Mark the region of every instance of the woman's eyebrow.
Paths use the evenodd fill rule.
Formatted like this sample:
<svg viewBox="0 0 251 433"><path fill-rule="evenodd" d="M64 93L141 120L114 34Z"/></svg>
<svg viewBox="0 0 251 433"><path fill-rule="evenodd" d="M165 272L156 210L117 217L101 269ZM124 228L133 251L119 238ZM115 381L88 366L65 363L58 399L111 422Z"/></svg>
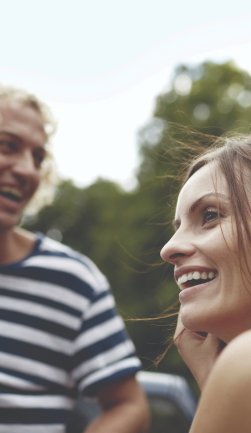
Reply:
<svg viewBox="0 0 251 433"><path fill-rule="evenodd" d="M225 200L229 200L228 196L225 195L221 193L211 192L205 194L199 198L190 206L189 211L190 213L194 213L197 208L200 204L202 202L207 198L210 197L222 198ZM180 219L175 219L172 223L174 230L177 231L181 223Z"/></svg>
<svg viewBox="0 0 251 433"><path fill-rule="evenodd" d="M222 198L226 200L228 200L228 196L225 195L221 193L211 192L205 194L198 199L190 206L189 211L191 213L192 213L196 210L200 203L206 199L207 198L211 197Z"/></svg>

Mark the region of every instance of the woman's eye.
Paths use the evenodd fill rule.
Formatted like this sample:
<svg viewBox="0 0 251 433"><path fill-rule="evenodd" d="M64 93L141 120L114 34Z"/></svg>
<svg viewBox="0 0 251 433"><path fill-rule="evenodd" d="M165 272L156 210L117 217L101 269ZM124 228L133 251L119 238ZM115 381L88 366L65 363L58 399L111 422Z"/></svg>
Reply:
<svg viewBox="0 0 251 433"><path fill-rule="evenodd" d="M202 214L202 224L203 226L208 223L215 221L219 219L219 215L217 211L211 210L205 210Z"/></svg>

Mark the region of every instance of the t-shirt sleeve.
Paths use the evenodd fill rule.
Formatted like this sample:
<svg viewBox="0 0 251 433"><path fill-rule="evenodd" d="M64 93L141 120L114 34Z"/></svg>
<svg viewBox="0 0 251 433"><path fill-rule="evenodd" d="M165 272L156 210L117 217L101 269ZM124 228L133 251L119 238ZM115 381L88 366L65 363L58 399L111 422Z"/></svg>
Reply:
<svg viewBox="0 0 251 433"><path fill-rule="evenodd" d="M141 368L141 364L139 360L135 355L135 349L133 344L126 331L123 321L117 312L114 299L110 289L106 289L94 297L83 316L82 324L74 344L73 365L72 376L81 394L88 396L95 396L98 390L103 386L114 380L122 378L126 376L134 374Z"/></svg>

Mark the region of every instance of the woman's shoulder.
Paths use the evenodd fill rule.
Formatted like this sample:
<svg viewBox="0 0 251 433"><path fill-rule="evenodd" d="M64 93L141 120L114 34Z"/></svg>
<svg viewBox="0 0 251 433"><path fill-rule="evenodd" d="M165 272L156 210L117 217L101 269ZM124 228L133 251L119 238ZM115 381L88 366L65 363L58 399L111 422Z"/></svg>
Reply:
<svg viewBox="0 0 251 433"><path fill-rule="evenodd" d="M251 417L250 405L251 397L251 330L239 335L230 342L223 350L219 356L212 369L202 393L198 408L190 433L197 433L203 431L203 433L235 433L238 431L245 433L250 433Z"/></svg>
<svg viewBox="0 0 251 433"><path fill-rule="evenodd" d="M240 334L231 341L222 351L212 371L212 380L216 383L220 378L221 385L229 390L234 388L236 392L245 393L247 390L250 398L251 396L251 329Z"/></svg>
<svg viewBox="0 0 251 433"><path fill-rule="evenodd" d="M233 360L238 363L247 364L251 369L251 329L240 334L229 342L224 349L221 354L219 358L219 365L227 363L232 363Z"/></svg>

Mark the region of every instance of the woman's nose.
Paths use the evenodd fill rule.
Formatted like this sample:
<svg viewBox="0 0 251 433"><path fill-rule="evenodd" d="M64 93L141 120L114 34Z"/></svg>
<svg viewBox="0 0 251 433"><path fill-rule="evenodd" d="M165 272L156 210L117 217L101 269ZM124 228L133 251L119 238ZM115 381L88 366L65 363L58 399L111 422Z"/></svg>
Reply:
<svg viewBox="0 0 251 433"><path fill-rule="evenodd" d="M183 260L184 257L190 256L194 254L195 252L195 248L193 244L189 242L185 241L180 237L176 237L176 235L174 235L170 240L170 241L166 243L162 249L160 254L162 259L173 264L178 264L179 261Z"/></svg>

